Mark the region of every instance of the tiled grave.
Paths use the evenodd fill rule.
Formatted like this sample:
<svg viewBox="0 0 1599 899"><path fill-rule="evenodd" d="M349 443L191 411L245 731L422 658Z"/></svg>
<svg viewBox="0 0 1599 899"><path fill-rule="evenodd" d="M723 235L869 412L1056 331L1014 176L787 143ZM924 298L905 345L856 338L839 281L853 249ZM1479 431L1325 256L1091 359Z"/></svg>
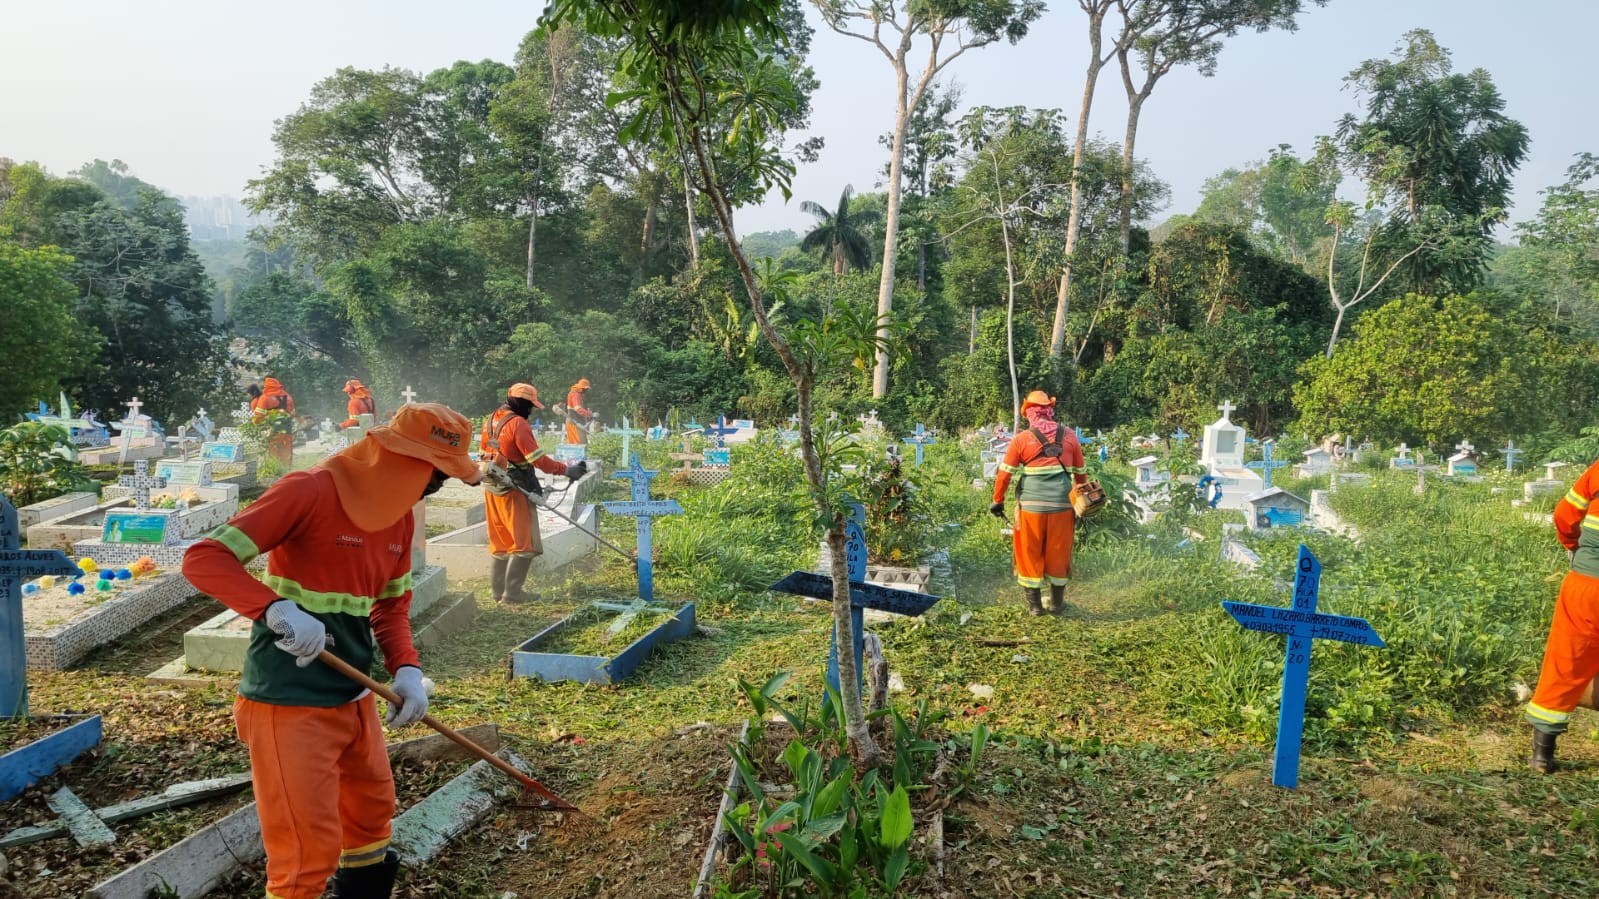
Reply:
<svg viewBox="0 0 1599 899"><path fill-rule="evenodd" d="M74 664L96 647L119 639L195 595L195 590L178 571L168 571L122 582L111 591L98 591L89 575L81 579L88 590L75 596L68 593L68 580L60 579L55 586L41 590L23 599L28 668L36 670L59 670Z"/></svg>

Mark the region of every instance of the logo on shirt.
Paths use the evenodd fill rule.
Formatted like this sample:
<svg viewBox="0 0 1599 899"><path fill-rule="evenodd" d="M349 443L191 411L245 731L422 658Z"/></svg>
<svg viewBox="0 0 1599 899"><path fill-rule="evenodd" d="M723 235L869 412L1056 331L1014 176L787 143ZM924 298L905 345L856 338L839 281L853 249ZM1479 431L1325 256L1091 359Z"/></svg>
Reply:
<svg viewBox="0 0 1599 899"><path fill-rule="evenodd" d="M358 536L340 534L335 539L336 546L348 548L360 548L364 547L364 539Z"/></svg>
<svg viewBox="0 0 1599 899"><path fill-rule="evenodd" d="M392 554L397 556L402 554L406 548L402 544L396 543L391 543L389 546L389 550Z"/></svg>

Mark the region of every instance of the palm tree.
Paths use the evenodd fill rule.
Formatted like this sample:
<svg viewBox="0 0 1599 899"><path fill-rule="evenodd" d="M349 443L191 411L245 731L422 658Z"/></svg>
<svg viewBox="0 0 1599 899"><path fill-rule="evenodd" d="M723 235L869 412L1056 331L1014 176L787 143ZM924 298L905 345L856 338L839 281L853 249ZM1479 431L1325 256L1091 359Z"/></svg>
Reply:
<svg viewBox="0 0 1599 899"><path fill-rule="evenodd" d="M799 207L819 219L818 225L804 236L800 245L802 251L821 250L824 259L831 253L834 274L842 274L850 268L867 269L871 264L871 250L863 226L872 218L871 214L858 212L851 216L850 203L853 196L853 187L847 185L842 191L836 211L831 211L812 201L803 201Z"/></svg>

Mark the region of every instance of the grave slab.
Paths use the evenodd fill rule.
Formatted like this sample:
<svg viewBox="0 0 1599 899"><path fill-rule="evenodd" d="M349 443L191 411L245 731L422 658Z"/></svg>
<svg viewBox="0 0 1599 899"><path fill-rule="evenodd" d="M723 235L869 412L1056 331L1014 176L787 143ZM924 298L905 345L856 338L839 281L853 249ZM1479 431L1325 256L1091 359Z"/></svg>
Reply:
<svg viewBox="0 0 1599 899"><path fill-rule="evenodd" d="M60 613L24 606L27 667L31 670L62 670L76 663L95 648L127 636L148 622L195 596L197 592L181 574L176 571L133 580L132 585L111 598L95 603L92 586L80 608L72 608ZM53 590L66 590L60 585Z"/></svg>
<svg viewBox="0 0 1599 899"><path fill-rule="evenodd" d="M641 665L656 645L692 636L696 628L695 605L688 603L612 657L545 652L540 649L566 628L593 620L595 610L586 608L556 622L516 648L511 655L511 673L513 677L533 678L549 682L566 681L605 684L616 683L626 679Z"/></svg>
<svg viewBox="0 0 1599 899"><path fill-rule="evenodd" d="M92 492L72 492L23 507L17 508L19 526L24 532L38 524L92 509L101 501Z"/></svg>
<svg viewBox="0 0 1599 899"><path fill-rule="evenodd" d="M102 716L95 715L0 756L0 802L11 800L39 781L51 775L74 760L84 752L100 743L103 733Z"/></svg>

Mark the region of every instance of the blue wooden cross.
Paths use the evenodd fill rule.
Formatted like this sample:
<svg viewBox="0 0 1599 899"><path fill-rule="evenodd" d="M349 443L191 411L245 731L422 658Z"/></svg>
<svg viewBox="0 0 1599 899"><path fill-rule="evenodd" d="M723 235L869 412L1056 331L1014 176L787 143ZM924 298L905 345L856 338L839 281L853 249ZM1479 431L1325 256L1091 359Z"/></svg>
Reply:
<svg viewBox="0 0 1599 899"><path fill-rule="evenodd" d="M1281 692L1278 732L1273 769L1273 785L1290 789L1297 787L1309 667L1313 640L1329 639L1378 647L1387 645L1364 618L1316 613L1322 566L1307 546L1300 544L1291 609L1224 601L1221 606L1233 619L1247 629L1287 635L1287 642Z"/></svg>
<svg viewBox="0 0 1599 899"><path fill-rule="evenodd" d="M718 425L708 425L703 427L703 433L708 437L714 437L717 448L725 447L724 437L738 432L738 428L728 426L725 416L719 416Z"/></svg>
<svg viewBox="0 0 1599 899"><path fill-rule="evenodd" d="M1188 434L1179 426L1174 433L1170 435L1171 439L1180 445L1192 435Z"/></svg>
<svg viewBox="0 0 1599 899"><path fill-rule="evenodd" d="M852 647L858 676L864 676L862 662L864 650L864 610L868 608L912 616L919 616L937 602L940 597L866 583L867 553L863 529L865 518L864 506L852 503L850 516L846 523L846 554L851 601ZM830 576L797 570L770 587L771 591L831 601L833 596L833 581ZM826 677L833 690L840 690L838 667L838 634L835 626L830 646Z"/></svg>
<svg viewBox="0 0 1599 899"><path fill-rule="evenodd" d="M60 550L21 550L17 511L4 496L0 496L0 718L26 716L27 708L25 632L21 599L21 580L45 575L72 576L81 572Z"/></svg>
<svg viewBox="0 0 1599 899"><path fill-rule="evenodd" d="M1261 461L1246 463L1246 467L1263 472L1264 488L1268 489L1272 487L1273 471L1289 464L1286 460L1273 460L1275 441L1268 438L1261 445L1263 458Z"/></svg>
<svg viewBox="0 0 1599 899"><path fill-rule="evenodd" d="M649 483L659 472L643 469L637 455L633 453L629 468L612 476L631 481L631 497L629 501L601 502L601 507L613 514L634 516L637 520L637 566L640 599L646 603L653 601L652 529L652 518L656 516L682 514L683 510L676 500L650 500Z"/></svg>
<svg viewBox="0 0 1599 899"><path fill-rule="evenodd" d="M1524 454L1524 450L1515 447L1513 441L1507 441L1507 446L1501 449L1505 459L1506 467L1507 472L1513 471L1516 461L1519 456Z"/></svg>
<svg viewBox="0 0 1599 899"><path fill-rule="evenodd" d="M651 441L665 441L670 435L669 430L665 423L658 421L657 425L649 429L647 435L647 439Z"/></svg>
<svg viewBox="0 0 1599 899"><path fill-rule="evenodd" d="M934 444L938 441L932 434L926 431L925 426L921 423L917 423L913 435L905 438L905 442L913 444L915 448L915 465L920 466L924 461L924 446Z"/></svg>
<svg viewBox="0 0 1599 899"><path fill-rule="evenodd" d="M622 436L622 454L618 463L619 467L626 467L632 456L630 449L630 444L632 436L642 436L645 432L639 429L631 428L628 418L624 415L621 428L612 431Z"/></svg>

